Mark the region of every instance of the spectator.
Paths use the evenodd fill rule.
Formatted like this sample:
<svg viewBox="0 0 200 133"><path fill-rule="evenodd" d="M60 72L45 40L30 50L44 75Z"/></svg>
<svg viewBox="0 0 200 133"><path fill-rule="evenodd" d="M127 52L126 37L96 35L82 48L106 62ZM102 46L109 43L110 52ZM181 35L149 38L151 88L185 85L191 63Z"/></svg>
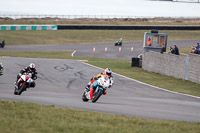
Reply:
<svg viewBox="0 0 200 133"><path fill-rule="evenodd" d="M174 48L170 47L170 50L172 54L180 55L179 54L179 50L177 46L175 45L174 44Z"/></svg>
<svg viewBox="0 0 200 133"><path fill-rule="evenodd" d="M199 43L197 43L196 48L196 54L200 54L200 47Z"/></svg>
<svg viewBox="0 0 200 133"><path fill-rule="evenodd" d="M166 48L164 47L162 47L160 52L162 55L165 51L166 53Z"/></svg>
<svg viewBox="0 0 200 133"><path fill-rule="evenodd" d="M192 46L192 50L191 53L198 54L200 54L200 46L198 42L196 45L197 46Z"/></svg>
<svg viewBox="0 0 200 133"><path fill-rule="evenodd" d="M147 41L147 46L151 46L152 41L150 37L149 37Z"/></svg>

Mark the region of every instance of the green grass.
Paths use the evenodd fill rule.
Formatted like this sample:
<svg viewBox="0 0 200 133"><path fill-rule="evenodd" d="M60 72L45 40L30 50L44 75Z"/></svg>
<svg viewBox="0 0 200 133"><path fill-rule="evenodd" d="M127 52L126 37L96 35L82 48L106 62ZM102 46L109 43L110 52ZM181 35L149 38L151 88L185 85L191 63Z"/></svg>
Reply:
<svg viewBox="0 0 200 133"><path fill-rule="evenodd" d="M183 48L179 48L179 50L181 53L188 54L191 52L192 48L190 47L181 47Z"/></svg>
<svg viewBox="0 0 200 133"><path fill-rule="evenodd" d="M76 44L95 43L101 43L108 42L113 43L117 40L122 37L124 42L137 41L143 41L144 36L144 32L151 32L148 30L60 30L56 31L0 31L0 41L5 40L7 46L12 45L39 45L44 44L48 45L53 44ZM160 31L160 33L167 33L168 35L168 40L198 40L200 35L200 31Z"/></svg>
<svg viewBox="0 0 200 133"><path fill-rule="evenodd" d="M191 52L192 48L190 47L180 47L179 49L179 53L184 54L189 54ZM170 50L168 48L166 52L170 52Z"/></svg>
<svg viewBox="0 0 200 133"><path fill-rule="evenodd" d="M139 118L130 117L121 115L115 115L86 111L71 109L63 108L59 108L52 106L48 106L40 105L32 103L23 103L11 101L0 101L0 115L1 113L0 122L0 132L3 133L198 133L200 130L200 123L193 123L180 121L180 122L176 121L162 120L151 120Z"/></svg>

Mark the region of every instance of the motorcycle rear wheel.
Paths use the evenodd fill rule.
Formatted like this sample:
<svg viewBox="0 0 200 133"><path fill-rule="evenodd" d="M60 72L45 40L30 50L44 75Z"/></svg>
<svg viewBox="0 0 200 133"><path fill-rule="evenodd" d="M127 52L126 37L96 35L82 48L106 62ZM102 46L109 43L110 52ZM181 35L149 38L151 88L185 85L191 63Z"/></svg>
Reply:
<svg viewBox="0 0 200 133"><path fill-rule="evenodd" d="M82 100L85 102L87 102L89 99L86 98L85 93L86 93L85 90L82 96Z"/></svg>
<svg viewBox="0 0 200 133"><path fill-rule="evenodd" d="M15 88L14 93L16 95L18 95L18 89Z"/></svg>

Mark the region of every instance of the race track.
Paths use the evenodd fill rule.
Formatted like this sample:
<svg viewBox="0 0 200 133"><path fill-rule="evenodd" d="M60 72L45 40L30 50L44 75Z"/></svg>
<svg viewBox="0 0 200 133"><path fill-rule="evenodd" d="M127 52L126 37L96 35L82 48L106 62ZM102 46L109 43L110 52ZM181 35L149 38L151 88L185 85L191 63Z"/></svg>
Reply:
<svg viewBox="0 0 200 133"><path fill-rule="evenodd" d="M113 73L115 84L110 90L109 88L107 95L101 97L96 103L88 102L83 102L81 98L85 86L93 75L103 71L102 70L88 65L80 61L73 60L57 59L48 59L26 58L0 57L0 59L4 65L4 75L0 77L0 99L26 102L30 102L42 104L47 105L54 105L58 107L66 107L108 113L132 116L137 117L152 119L173 120L183 121L200 122L200 98L193 97L174 93L162 90L152 86L146 85L118 75ZM35 63L38 71L38 78L36 81L36 88L31 88L20 96L13 95L14 88L13 84L20 69L21 69L31 62Z"/></svg>
<svg viewBox="0 0 200 133"><path fill-rule="evenodd" d="M5 48L0 48L0 51L34 51L32 52L39 51L68 51L72 52L76 51L74 55L74 56L93 57L109 58L120 59L131 59L132 57L136 57L143 52L143 42L124 42L121 48L121 52L119 52L119 48L118 46L114 46L114 43L100 43L86 44L82 44L54 45L32 45L12 46L5 46ZM198 40L169 40L168 43L167 47L173 46L173 44L175 44L179 47L190 47L198 42ZM105 48L107 48L107 52L105 54ZM95 52L93 52L93 48L95 47ZM131 52L131 48L133 47L133 52Z"/></svg>

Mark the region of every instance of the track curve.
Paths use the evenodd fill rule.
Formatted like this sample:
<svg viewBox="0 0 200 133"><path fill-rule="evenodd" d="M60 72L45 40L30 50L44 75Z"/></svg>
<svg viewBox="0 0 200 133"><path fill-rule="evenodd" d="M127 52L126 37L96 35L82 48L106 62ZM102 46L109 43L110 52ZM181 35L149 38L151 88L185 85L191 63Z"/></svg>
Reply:
<svg viewBox="0 0 200 133"><path fill-rule="evenodd" d="M192 97L160 90L154 87L136 82L137 81L130 80L124 77L114 74L114 78L115 84L112 88L108 90L108 94L100 98L96 103L88 102L83 102L81 98L84 88L84 87L93 75L103 71L97 68L96 68L75 60L53 59L24 58L5 57L0 57L0 58L4 64L4 75L0 77L0 99L6 100L10 100L26 102L32 102L47 105L54 105L58 107L67 107L79 109L95 111L99 112L116 114L132 116L146 118L151 119L174 120L183 121L200 122L200 116L199 112L200 108L200 98L196 98ZM31 62L35 63L37 67L38 73L38 78L36 81L36 88L31 88L20 96L13 95L14 87L13 83L16 79L16 76L20 69L24 67Z"/></svg>

